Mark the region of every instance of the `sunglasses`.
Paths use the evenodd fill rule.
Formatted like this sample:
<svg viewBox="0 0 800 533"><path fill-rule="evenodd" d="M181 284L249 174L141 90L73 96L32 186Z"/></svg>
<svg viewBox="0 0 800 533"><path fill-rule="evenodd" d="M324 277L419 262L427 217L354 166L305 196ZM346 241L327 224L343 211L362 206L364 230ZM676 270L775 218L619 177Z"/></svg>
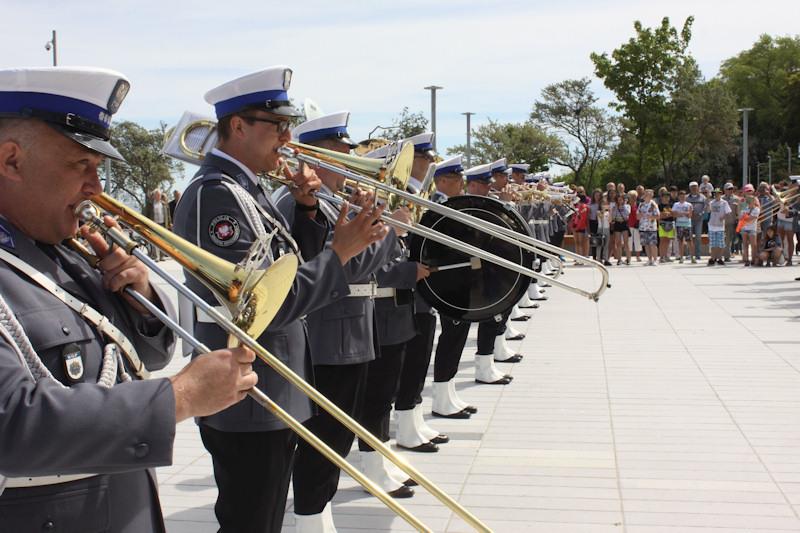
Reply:
<svg viewBox="0 0 800 533"><path fill-rule="evenodd" d="M263 122L272 124L276 126L277 134L282 135L289 131L292 125L290 121L280 120L271 119L251 116L246 116L244 115L240 117L247 121Z"/></svg>

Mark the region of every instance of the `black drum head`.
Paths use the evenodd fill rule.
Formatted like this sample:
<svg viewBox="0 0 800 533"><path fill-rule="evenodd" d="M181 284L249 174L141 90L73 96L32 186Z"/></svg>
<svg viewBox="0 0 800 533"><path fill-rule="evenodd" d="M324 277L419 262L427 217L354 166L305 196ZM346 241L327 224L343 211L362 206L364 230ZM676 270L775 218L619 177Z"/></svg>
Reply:
<svg viewBox="0 0 800 533"><path fill-rule="evenodd" d="M443 315L455 320L471 322L490 320L508 310L518 302L528 288L530 278L481 259L476 268L464 267L434 272L417 284L417 294ZM517 264L530 268L534 258L533 254L505 241L429 210L423 215L420 224ZM529 226L513 207L492 198L472 195L451 197L444 205L483 220L488 224L500 225L529 236ZM469 255L415 234L411 238L411 259L432 267L437 267L467 263L472 259Z"/></svg>

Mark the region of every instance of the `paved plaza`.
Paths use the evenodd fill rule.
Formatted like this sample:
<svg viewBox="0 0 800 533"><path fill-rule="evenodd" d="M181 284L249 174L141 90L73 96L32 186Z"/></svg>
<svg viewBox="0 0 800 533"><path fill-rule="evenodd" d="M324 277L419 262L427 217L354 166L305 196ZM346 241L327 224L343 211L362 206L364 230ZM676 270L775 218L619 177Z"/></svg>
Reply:
<svg viewBox="0 0 800 533"><path fill-rule="evenodd" d="M468 421L432 419L429 423L452 438L437 454L400 453L497 532L598 533L800 532L800 282L793 281L800 269L676 264L648 267L635 264L611 269L612 286L597 304L554 287L531 321L511 323L528 337L514 344L526 358L519 364L500 365L516 378L510 386L475 385L472 360L477 329L473 326L458 376L459 395L480 410ZM200 533L217 531L213 508L216 493L209 456L203 448L193 421L179 425L173 465L159 470L161 496L169 533ZM412 529L345 476L333 505L338 531L406 531ZM414 498L401 502L435 531L469 531L468 527L420 488ZM563 280L586 287L596 285L597 275L587 267L569 267ZM293 532L291 493L284 528ZM162 374L175 372L185 362L177 358ZM425 392L425 412L430 414L430 380ZM357 450L349 458L358 464Z"/></svg>

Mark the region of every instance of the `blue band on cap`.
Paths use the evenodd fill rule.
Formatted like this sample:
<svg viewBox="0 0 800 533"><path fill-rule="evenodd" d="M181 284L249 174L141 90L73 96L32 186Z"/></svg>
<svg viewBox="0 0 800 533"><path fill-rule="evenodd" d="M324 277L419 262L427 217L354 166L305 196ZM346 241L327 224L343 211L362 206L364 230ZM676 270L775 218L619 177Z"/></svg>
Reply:
<svg viewBox="0 0 800 533"><path fill-rule="evenodd" d="M340 138L343 136L349 137L346 126L336 126L338 127L333 127L314 130L302 133L298 136L298 141L302 143L307 143L332 137Z"/></svg>
<svg viewBox="0 0 800 533"><path fill-rule="evenodd" d="M237 96L227 100L221 101L215 104L216 115L218 119L239 111L247 106L260 103L265 104L267 100L289 101L288 93L284 90L271 90Z"/></svg>
<svg viewBox="0 0 800 533"><path fill-rule="evenodd" d="M459 173L463 172L463 167L459 164L455 164L449 166L443 167L435 170L434 177L450 173Z"/></svg>
<svg viewBox="0 0 800 533"><path fill-rule="evenodd" d="M467 181L475 181L477 180L488 181L492 178L490 173L484 173L480 174L467 176Z"/></svg>
<svg viewBox="0 0 800 533"><path fill-rule="evenodd" d="M101 127L106 132L110 126L111 114L103 108L85 101L65 96L45 93L13 91L0 91L0 113L25 114L27 110L42 111L66 115L71 114L86 120Z"/></svg>
<svg viewBox="0 0 800 533"><path fill-rule="evenodd" d="M415 144L414 149L416 151L424 151L433 150L433 144L429 142L425 143L417 144Z"/></svg>
<svg viewBox="0 0 800 533"><path fill-rule="evenodd" d="M491 172L494 173L503 173L509 168L506 166L498 166L500 167L493 168Z"/></svg>

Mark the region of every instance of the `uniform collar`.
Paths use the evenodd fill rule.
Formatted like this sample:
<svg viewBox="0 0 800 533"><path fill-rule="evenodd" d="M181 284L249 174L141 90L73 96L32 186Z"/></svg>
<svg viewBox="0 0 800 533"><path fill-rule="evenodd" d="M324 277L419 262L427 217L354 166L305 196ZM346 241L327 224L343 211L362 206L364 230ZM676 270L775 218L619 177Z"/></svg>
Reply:
<svg viewBox="0 0 800 533"><path fill-rule="evenodd" d="M219 158L222 158L235 165L248 177L252 184L257 186L259 184L259 180L257 176L245 165L232 156L225 152L215 147L209 152L209 155L213 155Z"/></svg>

